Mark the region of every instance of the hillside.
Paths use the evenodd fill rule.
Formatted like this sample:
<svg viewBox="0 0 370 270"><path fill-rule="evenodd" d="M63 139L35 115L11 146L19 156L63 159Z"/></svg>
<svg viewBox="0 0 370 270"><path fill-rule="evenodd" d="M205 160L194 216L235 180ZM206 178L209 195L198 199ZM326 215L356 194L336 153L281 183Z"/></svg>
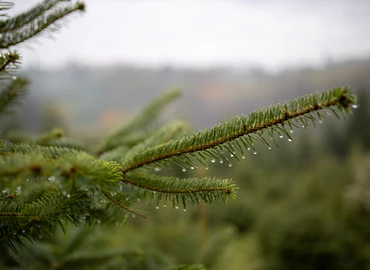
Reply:
<svg viewBox="0 0 370 270"><path fill-rule="evenodd" d="M161 92L176 87L183 89L184 95L172 109L169 115L189 121L194 129L206 128L232 115L246 113L254 109L301 95L334 87L340 85L350 86L355 89L364 88L370 88L370 60L355 60L341 63L329 64L323 69L312 69L288 70L275 74L270 74L258 69L234 70L227 69L199 70L179 69L168 67L153 69L124 66L104 67L88 67L72 64L56 70L44 70L36 68L23 70L23 74L32 80L31 92L23 104L19 117L22 126L33 131L40 129L41 119L49 118L57 124L80 132L93 131L105 132L131 116Z"/></svg>

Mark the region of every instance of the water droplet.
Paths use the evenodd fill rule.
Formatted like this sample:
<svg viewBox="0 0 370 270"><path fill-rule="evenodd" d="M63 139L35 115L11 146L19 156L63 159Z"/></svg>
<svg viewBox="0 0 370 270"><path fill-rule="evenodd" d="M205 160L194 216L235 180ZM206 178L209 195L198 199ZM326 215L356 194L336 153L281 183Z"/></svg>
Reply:
<svg viewBox="0 0 370 270"><path fill-rule="evenodd" d="M192 166L190 168L193 170L196 168Z"/></svg>
<svg viewBox="0 0 370 270"><path fill-rule="evenodd" d="M56 177L54 176L50 176L48 179L49 181L54 182L56 179Z"/></svg>
<svg viewBox="0 0 370 270"><path fill-rule="evenodd" d="M245 156L243 154L242 159L245 159Z"/></svg>
<svg viewBox="0 0 370 270"><path fill-rule="evenodd" d="M229 163L228 166L231 167L232 167L232 163Z"/></svg>
<svg viewBox="0 0 370 270"><path fill-rule="evenodd" d="M321 124L324 122L321 120L318 121L320 125Z"/></svg>
<svg viewBox="0 0 370 270"><path fill-rule="evenodd" d="M289 138L288 141L291 142L293 140Z"/></svg>
<svg viewBox="0 0 370 270"><path fill-rule="evenodd" d="M268 149L271 150L272 149L269 145Z"/></svg>
<svg viewBox="0 0 370 270"><path fill-rule="evenodd" d="M249 152L250 148L250 147L248 147L247 149Z"/></svg>
<svg viewBox="0 0 370 270"><path fill-rule="evenodd" d="M352 107L352 108L357 109L358 107L358 105L357 104L353 104Z"/></svg>
<svg viewBox="0 0 370 270"><path fill-rule="evenodd" d="M158 172L162 170L160 169L162 168L156 167L155 166L154 171Z"/></svg>
<svg viewBox="0 0 370 270"><path fill-rule="evenodd" d="M153 191L154 194L156 194L156 191Z"/></svg>
<svg viewBox="0 0 370 270"><path fill-rule="evenodd" d="M207 167L204 168L207 170L209 170L209 168Z"/></svg>
<svg viewBox="0 0 370 270"><path fill-rule="evenodd" d="M183 211L187 211L186 207L185 209L184 207Z"/></svg>
<svg viewBox="0 0 370 270"><path fill-rule="evenodd" d="M279 135L279 138L282 139L283 137L283 135Z"/></svg>
<svg viewBox="0 0 370 270"><path fill-rule="evenodd" d="M12 76L12 79L15 80L18 78L16 76Z"/></svg>
<svg viewBox="0 0 370 270"><path fill-rule="evenodd" d="M292 130L290 130L291 135L294 131Z"/></svg>
<svg viewBox="0 0 370 270"><path fill-rule="evenodd" d="M217 161L215 159L211 159L211 162L214 163Z"/></svg>
<svg viewBox="0 0 370 270"><path fill-rule="evenodd" d="M302 128L305 128L305 125L302 125Z"/></svg>
<svg viewBox="0 0 370 270"><path fill-rule="evenodd" d="M225 161L221 160L220 159L220 163L223 163Z"/></svg>
<svg viewBox="0 0 370 270"><path fill-rule="evenodd" d="M156 206L157 211L159 208L159 206Z"/></svg>
<svg viewBox="0 0 370 270"><path fill-rule="evenodd" d="M175 206L176 211L178 209L180 208L177 206Z"/></svg>
<svg viewBox="0 0 370 270"><path fill-rule="evenodd" d="M230 157L234 157L234 154L230 154Z"/></svg>
<svg viewBox="0 0 370 270"><path fill-rule="evenodd" d="M256 149L253 153L254 154L256 155L257 153Z"/></svg>
<svg viewBox="0 0 370 270"><path fill-rule="evenodd" d="M71 195L69 194L67 194L67 198L70 198Z"/></svg>
<svg viewBox="0 0 370 270"><path fill-rule="evenodd" d="M133 219L134 218L137 216L134 214L131 215Z"/></svg>
<svg viewBox="0 0 370 270"><path fill-rule="evenodd" d="M165 209L167 206L165 203L164 205Z"/></svg>
<svg viewBox="0 0 370 270"><path fill-rule="evenodd" d="M182 171L185 172L186 172L186 168L183 168Z"/></svg>

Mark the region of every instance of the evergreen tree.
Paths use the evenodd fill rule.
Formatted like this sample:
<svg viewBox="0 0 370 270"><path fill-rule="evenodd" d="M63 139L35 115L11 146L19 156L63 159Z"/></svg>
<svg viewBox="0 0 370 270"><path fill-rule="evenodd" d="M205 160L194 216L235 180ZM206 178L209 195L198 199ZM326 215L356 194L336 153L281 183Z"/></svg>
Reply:
<svg viewBox="0 0 370 270"><path fill-rule="evenodd" d="M7 139L0 142L0 249L4 266L10 266L19 263L11 260L9 254L17 251L26 241L35 243L56 234L59 227L67 231L70 223L79 226L104 222L123 222L129 215L146 216L135 207L137 200L151 200L158 204L164 201L174 208L187 208L188 204L197 205L203 202L211 204L215 201L225 201L235 198L237 187L231 179L203 177L183 178L162 175L158 172L166 168L180 167L183 172L202 166L206 169L214 162L226 163L231 167L231 160L243 159L248 150L257 153L258 143L270 148L278 145L276 137L285 137L290 141L294 129L314 125L317 121L332 115L351 114L351 105L356 104L356 98L348 87L339 87L325 92L297 98L289 102L254 111L246 115L236 116L207 130L188 135L182 135L187 125L177 121L161 127L152 124L165 106L181 94L178 90L168 92L156 99L134 118L117 129L104 139L96 152L84 148L73 141L64 137L62 129L54 129L38 136L18 136L15 140ZM49 34L61 27L61 22L70 15L84 11L84 3L59 0L45 0L33 8L12 18L3 15L0 25L0 47L3 51L0 57L0 69L2 81L0 97L0 112L2 116L25 94L29 81L15 75L20 59L19 53L11 49L18 44L31 41L42 35ZM63 267L59 264L52 269L77 269L81 262L103 262L117 254L78 256L65 261ZM73 237L65 247L67 253L76 247ZM11 3L1 2L2 13L12 7ZM191 269L202 269L202 265ZM177 268L185 270L185 265ZM131 257L135 254L124 254Z"/></svg>

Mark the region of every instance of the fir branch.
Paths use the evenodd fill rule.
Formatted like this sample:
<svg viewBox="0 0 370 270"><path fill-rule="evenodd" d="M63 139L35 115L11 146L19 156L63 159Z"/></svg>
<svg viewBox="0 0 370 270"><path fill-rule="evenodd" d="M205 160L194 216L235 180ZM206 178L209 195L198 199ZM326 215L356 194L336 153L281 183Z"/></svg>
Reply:
<svg viewBox="0 0 370 270"><path fill-rule="evenodd" d="M99 159L107 161L112 161L121 162L123 156L129 151L129 147L125 146L118 146L112 150L104 152L103 154L99 156Z"/></svg>
<svg viewBox="0 0 370 270"><path fill-rule="evenodd" d="M120 127L114 132L110 135L107 138L104 142L102 147L99 152L102 153L105 151L110 150L122 144L121 142L123 138L130 134L137 132L139 130L148 130L148 128L153 121L158 118L158 116L165 106L169 104L172 101L180 96L181 91L177 89L175 90L169 91L163 94L154 100L141 111L137 116L127 123Z"/></svg>
<svg viewBox="0 0 370 270"><path fill-rule="evenodd" d="M84 151L86 151L85 147L79 142L67 137L63 137L63 130L59 129L60 128L55 128L48 132L41 134L37 135L19 130L15 131L9 132L7 136L7 140L12 143L24 144L31 145L35 145L50 146L64 148L72 148Z"/></svg>
<svg viewBox="0 0 370 270"><path fill-rule="evenodd" d="M29 18L34 18L28 21L27 15L21 15L18 20L22 18L25 21L21 27L22 28L15 27L13 28L4 23L5 31L1 33L0 46L1 49L6 49L17 44L21 43L38 35L43 32L47 29L51 31L55 31L60 28L59 21L65 19L68 15L73 14L77 12L82 12L86 9L84 3L80 2L76 2L75 4L66 6L66 7L48 10L50 13L44 15L42 14L32 14L34 15L29 14Z"/></svg>
<svg viewBox="0 0 370 270"><path fill-rule="evenodd" d="M184 122L176 121L167 125L166 125L154 132L146 138L143 142L138 144L130 149L125 153L121 156L121 160L134 155L140 152L144 151L148 148L158 144L161 144L167 142L172 139L175 138L187 128L187 126Z"/></svg>
<svg viewBox="0 0 370 270"><path fill-rule="evenodd" d="M123 182L130 185L137 187L144 190L143 195L145 198L149 191L153 198L155 194L157 198L157 206L162 199L170 200L177 209L181 201L185 210L188 202L186 201L191 200L194 205L199 203L200 199L207 203L211 204L215 200L221 200L226 202L227 198L235 198L237 188L235 184L229 179L210 178L206 177L200 178L189 178L183 179L175 177L169 177L139 173L128 173L123 176Z"/></svg>
<svg viewBox="0 0 370 270"><path fill-rule="evenodd" d="M122 203L114 199L113 196L109 195L109 193L103 190L102 191L102 192L106 198L110 201L115 205L133 214L140 216L144 218L146 218L146 216L134 211L126 206Z"/></svg>
<svg viewBox="0 0 370 270"><path fill-rule="evenodd" d="M77 155L83 151L77 149L73 149L68 147L48 146L32 145L16 143L4 142L0 147L0 156L4 156L11 155L16 153L23 154L41 154L44 158L57 159L61 156L68 155Z"/></svg>
<svg viewBox="0 0 370 270"><path fill-rule="evenodd" d="M13 67L17 67L17 66L19 63L20 55L15 51L9 51L6 53L1 53L0 56L0 74L5 73L6 70L9 69L9 66L13 65Z"/></svg>
<svg viewBox="0 0 370 270"><path fill-rule="evenodd" d="M8 10L12 8L14 5L14 3L10 2L0 2L0 11L3 12L4 10ZM3 13L1 13L0 16L2 17L6 17L7 15Z"/></svg>
<svg viewBox="0 0 370 270"><path fill-rule="evenodd" d="M45 165L51 161L46 159L40 155L36 154L31 155L19 154L15 154L8 156L0 156L0 177L4 178L15 177L21 174L25 175L26 174L32 174L36 173L38 174L42 171L47 171ZM50 163L49 165L48 167L50 167Z"/></svg>
<svg viewBox="0 0 370 270"><path fill-rule="evenodd" d="M62 220L71 222L74 224L78 224L81 217L87 214L87 210L86 205L83 204L84 194L82 193L74 193L69 196L56 189L44 193L39 199L31 203L27 204L10 201L0 201L0 222L2 226L0 226L0 250L9 247L15 251L16 251L15 243L22 244L22 238L25 237L29 239L37 239L46 234L50 234L55 226L61 223Z"/></svg>
<svg viewBox="0 0 370 270"><path fill-rule="evenodd" d="M19 14L14 17L7 19L9 20L4 20L0 21L0 33L10 31L21 28L35 20L46 12L49 11L57 5L66 1L60 0L44 0L44 1L36 5L29 10L20 14Z"/></svg>
<svg viewBox="0 0 370 270"><path fill-rule="evenodd" d="M11 80L9 84L7 85L5 89L0 92L0 114L8 112L11 105L16 104L20 97L22 97L25 95L29 82L27 79L23 78L18 78Z"/></svg>
<svg viewBox="0 0 370 270"><path fill-rule="evenodd" d="M54 128L49 132L42 134L34 139L33 142L33 144L44 145L48 144L51 141L57 138L59 138L63 136L63 130L59 128Z"/></svg>
<svg viewBox="0 0 370 270"><path fill-rule="evenodd" d="M119 182L122 178L122 173L120 170L120 165L114 161L109 162L96 159L87 153L81 152L77 155L71 155L61 156L58 160L61 176L69 183L75 187L82 190L95 188L98 190L102 189L110 192L116 190Z"/></svg>
<svg viewBox="0 0 370 270"><path fill-rule="evenodd" d="M349 106L356 103L356 98L350 89L344 87L330 90L319 94L301 97L296 99L289 103L279 104L275 106L271 106L266 110L257 110L252 112L246 116L237 116L208 130L199 132L190 137L186 137L180 139L152 147L133 156L126 158L122 163L122 172L125 173L150 164L154 163L159 166L171 158L179 163L182 167L195 167L194 163L191 157L203 163L208 157L212 161L218 159L228 162L231 167L230 161L222 152L227 152L232 157L237 157L238 150L243 154L243 146L248 149L254 148L254 142L259 141L272 148L265 137L273 138L274 133L286 136L291 140L290 132L286 131L286 125L291 129L300 125L307 128L308 124L316 119L313 113L329 109L337 115L338 112L350 114L351 112Z"/></svg>

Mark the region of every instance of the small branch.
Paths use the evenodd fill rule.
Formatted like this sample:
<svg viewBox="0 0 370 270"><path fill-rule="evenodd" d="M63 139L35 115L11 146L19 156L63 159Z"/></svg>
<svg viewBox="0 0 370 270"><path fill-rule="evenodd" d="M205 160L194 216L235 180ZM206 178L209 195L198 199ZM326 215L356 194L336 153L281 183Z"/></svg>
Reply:
<svg viewBox="0 0 370 270"><path fill-rule="evenodd" d="M323 109L335 106L348 108L350 104L354 102L354 96L350 96L350 91L346 88L340 88L325 92L322 96L306 97L295 100L294 107L287 111L289 104L280 105L270 108L269 113L274 113L272 119L265 120L267 113L263 111L256 111L250 114L248 120L253 119L251 122L245 121L246 117L243 116L231 124L237 125L232 127L232 131L225 131L226 127L222 126L196 134L191 137L186 137L175 142L170 142L170 144L163 144L157 148L161 147L162 152L157 149L152 148L138 154L143 156L148 155L148 157L135 162L134 158L128 162L127 166L123 165L121 170L124 174L128 172L146 165L170 158L198 152L217 147L247 135L251 135L263 130L280 124L283 125L293 119L301 117ZM207 136L208 140L197 144L195 138ZM319 97L323 99L321 102L311 102ZM331 96L339 93L339 96ZM217 135L217 132L222 133L221 135ZM214 138L208 139L209 136Z"/></svg>
<svg viewBox="0 0 370 270"><path fill-rule="evenodd" d="M106 191L102 190L102 192L106 198L110 200L113 203L121 208L122 208L129 212L142 217L146 219L146 216L143 215L137 212L136 212L120 203L120 202L117 201L109 195Z"/></svg>
<svg viewBox="0 0 370 270"><path fill-rule="evenodd" d="M0 64L0 74L3 73L10 64L16 65L17 64L20 57L16 52L9 52L9 54L2 54L2 58L3 58L0 62L3 62L1 63Z"/></svg>
<svg viewBox="0 0 370 270"><path fill-rule="evenodd" d="M228 195L231 194L231 190L229 188L221 187L206 188L192 189L180 189L176 190L162 189L154 187L152 187L142 184L137 183L131 180L124 176L122 182L130 184L137 187L148 190L162 193L171 194L194 194L196 193L221 191Z"/></svg>

